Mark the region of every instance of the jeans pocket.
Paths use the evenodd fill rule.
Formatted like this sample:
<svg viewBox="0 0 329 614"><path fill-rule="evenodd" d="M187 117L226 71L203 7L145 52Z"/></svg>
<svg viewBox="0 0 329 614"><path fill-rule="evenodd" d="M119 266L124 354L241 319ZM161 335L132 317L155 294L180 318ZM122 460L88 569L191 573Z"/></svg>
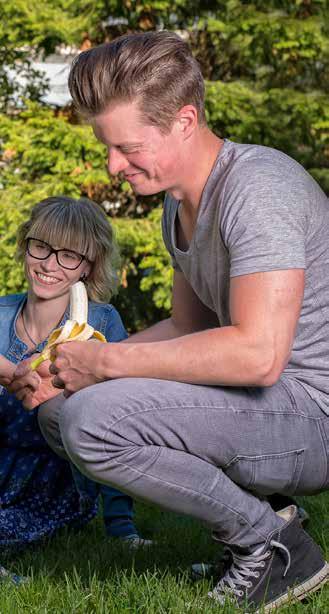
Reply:
<svg viewBox="0 0 329 614"><path fill-rule="evenodd" d="M304 461L304 449L299 449L281 453L252 456L237 455L228 463L224 469L227 476L233 481L244 488L255 492L262 495L267 495L277 492L285 494L292 494L296 491L303 467Z"/></svg>

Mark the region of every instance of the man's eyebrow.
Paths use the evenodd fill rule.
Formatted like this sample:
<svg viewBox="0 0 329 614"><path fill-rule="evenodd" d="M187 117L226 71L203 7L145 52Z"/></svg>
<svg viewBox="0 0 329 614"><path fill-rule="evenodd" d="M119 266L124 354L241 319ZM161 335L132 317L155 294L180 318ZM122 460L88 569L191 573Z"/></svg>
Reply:
<svg viewBox="0 0 329 614"><path fill-rule="evenodd" d="M98 140L107 147L109 148L113 147L122 148L136 148L141 147L144 145L144 141L129 141L118 143L110 143L106 142L106 138L102 138L101 131L98 131L96 125L92 126L95 135Z"/></svg>

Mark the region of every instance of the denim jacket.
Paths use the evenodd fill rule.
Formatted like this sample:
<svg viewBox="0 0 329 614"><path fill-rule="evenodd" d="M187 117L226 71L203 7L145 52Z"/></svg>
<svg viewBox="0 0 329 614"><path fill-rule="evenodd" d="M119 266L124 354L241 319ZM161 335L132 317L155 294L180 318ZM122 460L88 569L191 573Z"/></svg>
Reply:
<svg viewBox="0 0 329 614"><path fill-rule="evenodd" d="M14 294L0 297L0 353L15 364L32 354L28 350L27 346L17 337L15 325L19 314L26 301L27 294ZM123 324L121 318L115 308L109 304L100 304L89 301L88 318L88 323L105 336L108 341L118 342L128 337ZM43 340L33 351L41 352L44 348L47 340ZM68 318L68 310L59 325L62 326Z"/></svg>

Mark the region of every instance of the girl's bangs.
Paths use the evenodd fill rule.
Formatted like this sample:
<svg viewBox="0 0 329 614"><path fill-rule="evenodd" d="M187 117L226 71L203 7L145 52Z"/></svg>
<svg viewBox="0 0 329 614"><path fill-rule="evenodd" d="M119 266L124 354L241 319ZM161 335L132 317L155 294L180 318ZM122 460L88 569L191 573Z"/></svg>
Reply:
<svg viewBox="0 0 329 614"><path fill-rule="evenodd" d="M41 216L31 225L27 237L32 237L46 242L55 248L60 249L62 248L78 252L86 257L89 261L93 261L95 257L95 249L92 229L88 227L86 221L82 215L72 215L73 212L67 207L59 214L58 210L54 213L47 211L47 215Z"/></svg>

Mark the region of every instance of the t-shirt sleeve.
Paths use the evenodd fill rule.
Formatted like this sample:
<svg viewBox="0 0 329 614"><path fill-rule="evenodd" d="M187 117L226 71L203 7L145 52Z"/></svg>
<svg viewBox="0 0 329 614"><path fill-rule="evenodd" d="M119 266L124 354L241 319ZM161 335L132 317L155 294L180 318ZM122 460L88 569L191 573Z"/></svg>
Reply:
<svg viewBox="0 0 329 614"><path fill-rule="evenodd" d="M223 240L229 252L231 277L257 272L270 271L283 269L306 268L306 250L307 214L309 210L309 194L306 188L304 172L295 171L295 165L286 167L257 159L242 163L227 181L223 206L220 228Z"/></svg>
<svg viewBox="0 0 329 614"><path fill-rule="evenodd" d="M162 225L162 235L164 243L169 254L170 255L173 268L177 271L182 271L175 257L174 251L172 243L172 229L174 224L175 218L177 212L178 204L176 200L171 197L167 194L165 198L161 223Z"/></svg>

